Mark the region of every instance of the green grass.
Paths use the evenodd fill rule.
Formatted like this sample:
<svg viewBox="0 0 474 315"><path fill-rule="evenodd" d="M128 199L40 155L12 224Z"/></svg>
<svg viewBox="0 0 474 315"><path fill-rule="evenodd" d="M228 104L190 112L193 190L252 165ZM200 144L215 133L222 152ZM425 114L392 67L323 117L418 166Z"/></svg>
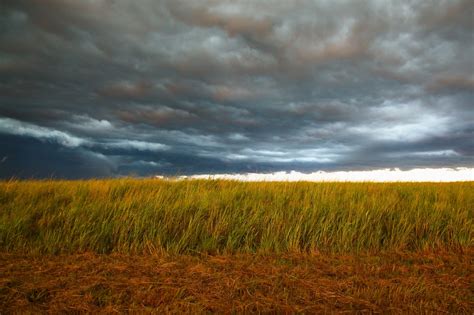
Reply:
<svg viewBox="0 0 474 315"><path fill-rule="evenodd" d="M35 253L68 253L90 251L101 253L147 253L161 252L172 253L299 252L321 251L344 252L391 250L414 250L438 248L461 248L473 245L474 182L454 183L314 183L259 182L251 183L216 180L167 181L163 180L116 179L112 180L66 181L0 181L0 251Z"/></svg>

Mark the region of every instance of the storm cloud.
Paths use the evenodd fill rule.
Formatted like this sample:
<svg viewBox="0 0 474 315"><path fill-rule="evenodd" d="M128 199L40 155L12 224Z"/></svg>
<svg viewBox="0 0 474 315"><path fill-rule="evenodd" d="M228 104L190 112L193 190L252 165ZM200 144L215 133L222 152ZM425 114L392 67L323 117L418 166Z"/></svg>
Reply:
<svg viewBox="0 0 474 315"><path fill-rule="evenodd" d="M244 1L3 0L0 8L0 176L39 177L52 176L72 178L167 174L180 175L210 173L340 170L368 170L381 168L474 167L474 4L471 0L431 1Z"/></svg>

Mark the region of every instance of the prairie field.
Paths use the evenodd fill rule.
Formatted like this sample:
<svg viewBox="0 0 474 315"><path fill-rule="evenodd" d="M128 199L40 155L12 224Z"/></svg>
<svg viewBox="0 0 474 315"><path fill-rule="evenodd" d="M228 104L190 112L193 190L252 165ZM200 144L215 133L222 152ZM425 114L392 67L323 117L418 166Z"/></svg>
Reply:
<svg viewBox="0 0 474 315"><path fill-rule="evenodd" d="M33 312L38 311L91 311L224 312L392 312L442 312L469 313L474 305L474 242L474 182L444 183L365 183L245 182L218 180L112 179L108 180L65 181L54 180L28 181L11 180L0 183L0 310Z"/></svg>

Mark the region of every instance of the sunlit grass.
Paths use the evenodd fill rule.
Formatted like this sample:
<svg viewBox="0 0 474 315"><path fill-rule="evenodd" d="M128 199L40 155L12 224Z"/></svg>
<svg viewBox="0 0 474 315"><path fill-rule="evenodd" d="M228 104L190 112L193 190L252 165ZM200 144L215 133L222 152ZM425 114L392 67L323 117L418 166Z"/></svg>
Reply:
<svg viewBox="0 0 474 315"><path fill-rule="evenodd" d="M473 231L474 183L333 183L244 182L216 180L198 180L180 181L121 179L116 180L62 181L6 181L0 183L0 249L4 251L51 253L67 253L89 251L101 253L152 253L156 252L179 253L294 252L328 251L335 252L350 252L380 250L413 250L443 247L460 248L473 245Z"/></svg>

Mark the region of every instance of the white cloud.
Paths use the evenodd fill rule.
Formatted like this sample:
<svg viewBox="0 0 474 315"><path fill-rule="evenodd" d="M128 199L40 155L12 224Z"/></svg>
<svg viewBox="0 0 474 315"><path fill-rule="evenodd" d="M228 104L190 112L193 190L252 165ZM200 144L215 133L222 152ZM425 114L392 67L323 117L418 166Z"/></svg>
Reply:
<svg viewBox="0 0 474 315"><path fill-rule="evenodd" d="M161 151L166 150L170 147L164 144L134 140L119 140L109 143L103 144L101 145L107 148L120 149L134 149L140 151Z"/></svg>
<svg viewBox="0 0 474 315"><path fill-rule="evenodd" d="M399 169L385 169L366 171L347 171L327 172L321 171L310 173L302 173L297 171L268 173L267 174L259 173L233 174L217 174L213 175L209 174L202 175L180 176L179 179L222 179L244 181L292 181L331 182L444 182L467 181L474 181L474 168L422 168L403 171Z"/></svg>
<svg viewBox="0 0 474 315"><path fill-rule="evenodd" d="M98 131L111 129L114 127L113 126L110 121L103 119L100 120L92 118L88 116L80 115L75 115L74 118L74 123L68 123L68 125L70 125L75 128L83 130L92 131Z"/></svg>
<svg viewBox="0 0 474 315"><path fill-rule="evenodd" d="M229 160L244 160L262 162L276 162L280 163L297 162L312 162L323 163L336 161L347 149L341 145L324 148L305 149L297 150L276 150L254 149L247 148L239 151L238 153L231 153L226 155L225 158Z"/></svg>
<svg viewBox="0 0 474 315"><path fill-rule="evenodd" d="M49 128L43 127L9 118L0 118L0 133L12 134L13 135L33 137L42 141L51 141L66 147L73 148L80 147L78 146L92 147L96 145L107 148L132 149L143 151L162 151L167 149L170 147L164 144L134 140L113 140L109 143L105 143L95 142L74 136L65 132ZM93 124L98 128L108 128L110 123L104 120L100 121L92 119L88 122Z"/></svg>
<svg viewBox="0 0 474 315"><path fill-rule="evenodd" d="M379 120L348 128L349 131L366 138L381 141L419 141L431 137L446 134L452 125L452 118L448 116L422 109L421 105L413 104L395 104L375 108L369 112L371 117L378 117Z"/></svg>
<svg viewBox="0 0 474 315"><path fill-rule="evenodd" d="M407 155L417 156L428 157L446 157L459 156L459 154L453 150L440 150L436 151L424 151L409 153Z"/></svg>
<svg viewBox="0 0 474 315"><path fill-rule="evenodd" d="M59 144L63 146L72 148L80 146L87 143L88 141L84 139L77 137L61 131L49 128L43 127L9 118L0 118L0 133L3 133L21 136L26 136L36 138L43 141L51 141Z"/></svg>

